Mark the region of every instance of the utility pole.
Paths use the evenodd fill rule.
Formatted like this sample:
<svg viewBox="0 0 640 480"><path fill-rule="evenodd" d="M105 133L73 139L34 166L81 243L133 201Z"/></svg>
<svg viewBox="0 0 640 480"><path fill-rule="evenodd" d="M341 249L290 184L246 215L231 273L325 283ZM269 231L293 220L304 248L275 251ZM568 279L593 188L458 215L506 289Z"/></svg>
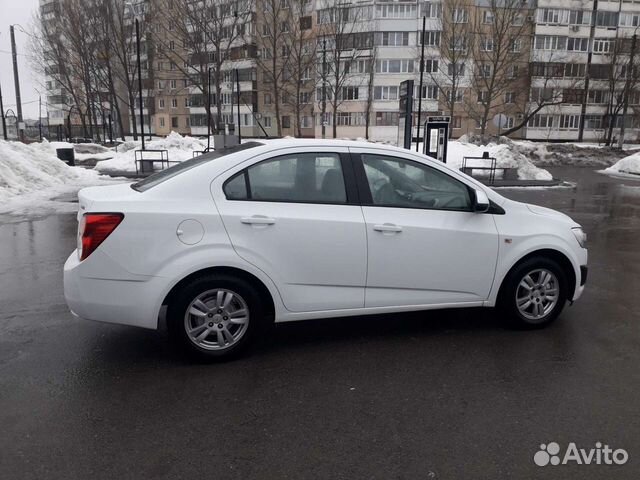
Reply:
<svg viewBox="0 0 640 480"><path fill-rule="evenodd" d="M142 77L141 72L141 63L140 40L139 21L137 17L135 19L136 40L137 46L137 62L138 78L140 110L140 122L142 142L142 150L145 150L144 118L143 109Z"/></svg>
<svg viewBox="0 0 640 480"><path fill-rule="evenodd" d="M622 120L620 132L618 140L618 148L622 149L624 144L625 124L629 100L629 94L631 79L635 77L634 68L634 61L637 39L637 34L634 33L631 44L629 64L627 70L627 76L625 84L623 105Z"/></svg>
<svg viewBox="0 0 640 480"><path fill-rule="evenodd" d="M207 94L207 125L208 129L207 140L207 151L211 150L210 149L211 124L211 67L208 67L207 73L208 71Z"/></svg>
<svg viewBox="0 0 640 480"><path fill-rule="evenodd" d="M323 47L322 70L322 92L321 115L321 126L322 138L325 139L326 135L326 38L323 41Z"/></svg>
<svg viewBox="0 0 640 480"><path fill-rule="evenodd" d="M416 147L416 152L419 152L420 129L421 127L421 115L422 93L424 70L425 39L426 21L426 16L423 16L422 28L421 41L421 49L420 72L420 76L418 94L418 111L417 124Z"/></svg>
<svg viewBox="0 0 640 480"><path fill-rule="evenodd" d="M238 129L237 131L239 145L241 142L241 128L240 123L241 119L240 108L240 90L239 75L239 71L236 67L235 71L236 77L237 106L237 116Z"/></svg>
<svg viewBox="0 0 640 480"><path fill-rule="evenodd" d="M42 107L41 94L39 94L39 117L38 121L39 127L39 137L41 143L42 141Z"/></svg>
<svg viewBox="0 0 640 480"><path fill-rule="evenodd" d="M12 24L10 27L10 31L12 54L13 64L14 78L16 99L17 109L17 127L19 135L20 140L24 142L24 129L20 128L23 122L20 87L18 68L17 55L15 39L14 27Z"/></svg>
<svg viewBox="0 0 640 480"><path fill-rule="evenodd" d="M3 137L5 141L8 139L7 136L6 119L5 121L3 102L1 84L0 86L0 116L2 119L2 125Z"/></svg>

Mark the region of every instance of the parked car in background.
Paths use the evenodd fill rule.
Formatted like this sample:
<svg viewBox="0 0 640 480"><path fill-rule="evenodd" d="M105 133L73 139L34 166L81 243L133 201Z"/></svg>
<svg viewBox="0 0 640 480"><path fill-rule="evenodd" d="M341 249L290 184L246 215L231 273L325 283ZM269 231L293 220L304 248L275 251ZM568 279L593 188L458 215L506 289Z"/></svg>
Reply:
<svg viewBox="0 0 640 480"><path fill-rule="evenodd" d="M166 305L170 334L191 353L207 358L228 357L246 348L267 323L310 319L458 307L497 307L502 316L517 327L536 328L549 324L559 315L567 301L577 300L583 291L587 272L586 238L579 225L563 213L506 199L465 174L421 154L389 146L352 141L283 139L253 142L196 157L133 184L85 188L79 194L78 245L64 266L65 297L72 312L86 319L157 329L160 309Z"/></svg>

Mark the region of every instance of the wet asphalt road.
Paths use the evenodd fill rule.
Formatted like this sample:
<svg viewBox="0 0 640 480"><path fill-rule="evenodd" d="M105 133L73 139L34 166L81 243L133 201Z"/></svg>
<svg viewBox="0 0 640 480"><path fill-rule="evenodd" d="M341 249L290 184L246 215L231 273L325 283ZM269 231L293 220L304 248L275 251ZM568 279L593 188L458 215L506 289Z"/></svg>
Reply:
<svg viewBox="0 0 640 480"><path fill-rule="evenodd" d="M640 291L640 182L614 180L587 169L554 170L555 176L579 182L575 189L501 190L506 196L563 210L583 225L589 234L590 274L587 290L581 301L566 309L559 321L543 331L519 332L503 329L488 311L466 310L318 321L279 326L252 356L227 364L193 365L184 360L168 345L166 333L80 321L70 315L64 303L61 276L63 262L74 247L76 226L74 215L65 214L37 220L2 222L0 233L0 479L142 478L275 479L357 479L638 478L640 457L640 315L636 302ZM540 444L554 441L589 449L598 441L627 450L630 458L625 466L535 466L532 459Z"/></svg>

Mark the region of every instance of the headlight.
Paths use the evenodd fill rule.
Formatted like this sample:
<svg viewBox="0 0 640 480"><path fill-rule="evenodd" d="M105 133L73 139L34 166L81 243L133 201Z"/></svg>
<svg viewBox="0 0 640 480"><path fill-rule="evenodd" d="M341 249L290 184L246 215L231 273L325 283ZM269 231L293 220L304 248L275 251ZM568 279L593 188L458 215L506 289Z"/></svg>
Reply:
<svg viewBox="0 0 640 480"><path fill-rule="evenodd" d="M586 248L587 235L586 234L582 229L581 227L573 227L572 231L577 241L582 248Z"/></svg>

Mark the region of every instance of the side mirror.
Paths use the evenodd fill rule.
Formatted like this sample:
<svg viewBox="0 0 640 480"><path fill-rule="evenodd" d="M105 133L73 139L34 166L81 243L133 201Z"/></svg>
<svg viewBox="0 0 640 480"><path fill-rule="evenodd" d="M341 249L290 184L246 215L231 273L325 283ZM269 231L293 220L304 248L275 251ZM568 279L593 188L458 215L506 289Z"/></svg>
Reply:
<svg viewBox="0 0 640 480"><path fill-rule="evenodd" d="M473 211L477 213L483 213L488 211L490 206L490 202L488 197L486 193L482 190L476 189L474 193L475 193L475 198L473 204Z"/></svg>

